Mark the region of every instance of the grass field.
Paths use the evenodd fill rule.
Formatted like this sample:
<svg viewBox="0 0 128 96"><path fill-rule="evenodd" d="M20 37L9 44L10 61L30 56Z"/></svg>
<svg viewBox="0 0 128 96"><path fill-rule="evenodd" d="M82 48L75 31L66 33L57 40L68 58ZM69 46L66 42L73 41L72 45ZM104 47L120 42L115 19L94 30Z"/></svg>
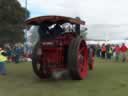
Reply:
<svg viewBox="0 0 128 96"><path fill-rule="evenodd" d="M56 81L46 80L40 80L35 77L32 69L31 64L24 63L22 64L8 64L6 65L7 69L8 72L6 76L2 77L1 75L0 80L0 96L128 96L128 63L117 62L104 60L96 59L95 67L94 71L90 71L87 78L84 80L79 81L65 80Z"/></svg>

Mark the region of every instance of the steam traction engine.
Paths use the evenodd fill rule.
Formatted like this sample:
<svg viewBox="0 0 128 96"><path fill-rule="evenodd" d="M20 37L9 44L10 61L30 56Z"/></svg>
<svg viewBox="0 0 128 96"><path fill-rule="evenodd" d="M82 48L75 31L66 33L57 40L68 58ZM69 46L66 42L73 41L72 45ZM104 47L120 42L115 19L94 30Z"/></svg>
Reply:
<svg viewBox="0 0 128 96"><path fill-rule="evenodd" d="M89 53L86 43L84 39L80 34L80 25L84 25L86 23L78 18L73 18L61 16L40 16L42 17L38 17L30 19L26 21L26 24L31 25L38 26L37 31L39 35L39 39L33 49L32 60L32 66L35 73L38 77L42 79L46 79L58 73L68 73L69 76L74 80L79 80L83 79L87 76L88 72L88 69L93 69L93 61L94 55L87 55L91 53Z"/></svg>

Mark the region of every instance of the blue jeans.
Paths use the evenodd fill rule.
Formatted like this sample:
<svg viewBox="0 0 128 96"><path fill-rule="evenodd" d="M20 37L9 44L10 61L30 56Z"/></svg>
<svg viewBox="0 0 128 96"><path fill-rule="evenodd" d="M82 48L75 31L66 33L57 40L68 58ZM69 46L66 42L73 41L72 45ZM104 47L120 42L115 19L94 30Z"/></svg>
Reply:
<svg viewBox="0 0 128 96"><path fill-rule="evenodd" d="M5 75L6 73L5 63L4 62L0 62L0 75Z"/></svg>

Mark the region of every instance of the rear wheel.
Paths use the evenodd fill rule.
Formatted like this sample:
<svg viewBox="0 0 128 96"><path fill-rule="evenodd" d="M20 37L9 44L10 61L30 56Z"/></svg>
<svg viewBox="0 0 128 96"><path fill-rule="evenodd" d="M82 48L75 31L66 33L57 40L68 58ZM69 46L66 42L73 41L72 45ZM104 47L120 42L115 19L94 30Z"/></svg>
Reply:
<svg viewBox="0 0 128 96"><path fill-rule="evenodd" d="M72 79L76 80L80 80L85 78L87 76L88 70L88 62L87 51L87 47L85 42L84 39L80 38L82 37L77 37L77 38L72 40L69 46L68 53L68 67L69 73Z"/></svg>

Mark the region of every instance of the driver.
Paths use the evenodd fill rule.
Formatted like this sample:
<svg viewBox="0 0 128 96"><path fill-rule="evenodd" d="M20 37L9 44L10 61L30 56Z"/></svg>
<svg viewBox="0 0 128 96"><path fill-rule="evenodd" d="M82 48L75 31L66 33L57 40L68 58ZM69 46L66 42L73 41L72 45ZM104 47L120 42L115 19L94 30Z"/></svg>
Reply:
<svg viewBox="0 0 128 96"><path fill-rule="evenodd" d="M53 32L53 34L57 35L63 33L61 32L65 32L64 31L59 24L57 24L54 26L55 27L51 29L51 32Z"/></svg>
<svg viewBox="0 0 128 96"><path fill-rule="evenodd" d="M49 29L47 24L46 23L42 23L39 28L39 33L40 39L44 39L48 38L49 33Z"/></svg>

